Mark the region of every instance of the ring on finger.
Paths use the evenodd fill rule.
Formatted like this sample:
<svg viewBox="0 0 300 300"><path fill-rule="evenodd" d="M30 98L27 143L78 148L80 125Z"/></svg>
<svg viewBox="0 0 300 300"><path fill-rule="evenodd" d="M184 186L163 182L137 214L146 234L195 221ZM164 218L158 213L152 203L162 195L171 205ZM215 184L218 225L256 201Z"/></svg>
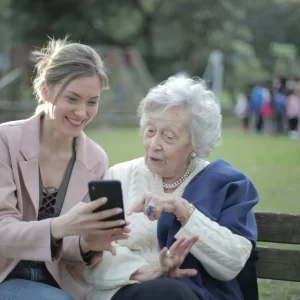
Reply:
<svg viewBox="0 0 300 300"><path fill-rule="evenodd" d="M144 213L147 217L151 217L155 216L156 210L156 206L150 203L151 204L148 204L145 208Z"/></svg>
<svg viewBox="0 0 300 300"><path fill-rule="evenodd" d="M166 257L171 259L175 257L175 255L172 255L169 250L168 250L166 254Z"/></svg>

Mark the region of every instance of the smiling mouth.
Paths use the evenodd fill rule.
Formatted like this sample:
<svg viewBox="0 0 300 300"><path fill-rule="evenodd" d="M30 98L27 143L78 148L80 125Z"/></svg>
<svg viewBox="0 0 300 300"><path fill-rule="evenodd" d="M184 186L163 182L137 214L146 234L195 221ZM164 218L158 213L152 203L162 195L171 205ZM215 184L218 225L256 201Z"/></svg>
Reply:
<svg viewBox="0 0 300 300"><path fill-rule="evenodd" d="M73 125L74 126L79 127L84 121L85 120L78 121L71 119L67 117L66 116L67 121Z"/></svg>

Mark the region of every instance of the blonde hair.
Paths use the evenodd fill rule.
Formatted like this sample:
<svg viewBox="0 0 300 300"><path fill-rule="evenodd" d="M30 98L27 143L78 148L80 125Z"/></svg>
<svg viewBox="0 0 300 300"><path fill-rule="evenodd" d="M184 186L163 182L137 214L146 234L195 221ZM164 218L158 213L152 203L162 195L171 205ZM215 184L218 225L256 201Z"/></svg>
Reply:
<svg viewBox="0 0 300 300"><path fill-rule="evenodd" d="M97 75L99 78L101 84L102 90L109 89L108 79L103 61L96 51L88 45L69 42L67 36L66 38L57 40L51 39L45 47L32 53L32 57L35 62L36 76L33 82L33 92L38 104L36 113L43 110L42 89L44 83L47 87L52 88L58 84L62 84L62 87L56 97L60 95L67 85L73 80L81 77Z"/></svg>

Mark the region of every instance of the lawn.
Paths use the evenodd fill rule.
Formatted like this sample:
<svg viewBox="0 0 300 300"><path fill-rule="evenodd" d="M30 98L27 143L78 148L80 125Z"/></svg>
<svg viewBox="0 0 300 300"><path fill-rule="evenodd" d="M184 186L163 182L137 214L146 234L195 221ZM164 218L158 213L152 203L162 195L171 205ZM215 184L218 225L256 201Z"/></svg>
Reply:
<svg viewBox="0 0 300 300"><path fill-rule="evenodd" d="M254 183L260 195L260 201L255 210L300 213L300 141L292 141L285 137L277 137L250 135L245 135L236 130L224 130L223 135L223 145L212 154L209 160L218 158L222 158L227 160L246 173ZM138 133L138 129L125 129L111 130L107 129L105 130L89 130L88 135L100 144L108 154L110 159L110 165L120 162L138 157L142 155L142 140ZM285 300L300 299L300 284L274 281L260 280L260 299L283 299Z"/></svg>

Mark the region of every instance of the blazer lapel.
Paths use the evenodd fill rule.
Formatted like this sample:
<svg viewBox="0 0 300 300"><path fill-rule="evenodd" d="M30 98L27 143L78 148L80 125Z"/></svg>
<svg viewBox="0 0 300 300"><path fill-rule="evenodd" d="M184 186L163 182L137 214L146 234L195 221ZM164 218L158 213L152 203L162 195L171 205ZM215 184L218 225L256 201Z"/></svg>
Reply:
<svg viewBox="0 0 300 300"><path fill-rule="evenodd" d="M26 187L28 194L34 208L35 214L36 219L38 215L39 203L39 187L38 166L38 158L36 158L29 161L21 161L20 164L20 168L22 175L25 187Z"/></svg>
<svg viewBox="0 0 300 300"><path fill-rule="evenodd" d="M29 119L25 121L23 128L21 147L20 150L23 155L25 160L19 162L20 169L24 184L26 188L31 202L34 208L35 214L36 219L38 215L39 201L39 171L38 173L39 143L40 121L41 114L38 114Z"/></svg>

